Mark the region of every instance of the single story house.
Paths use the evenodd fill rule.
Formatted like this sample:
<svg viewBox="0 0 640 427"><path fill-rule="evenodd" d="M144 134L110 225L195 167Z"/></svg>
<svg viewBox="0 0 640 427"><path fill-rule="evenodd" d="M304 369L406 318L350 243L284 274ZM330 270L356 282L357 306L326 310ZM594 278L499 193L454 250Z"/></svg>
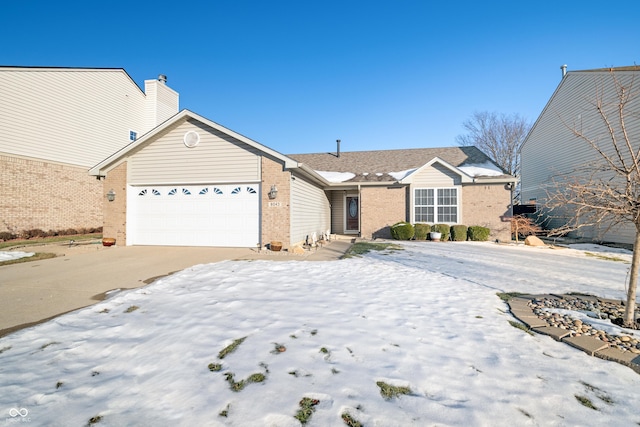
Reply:
<svg viewBox="0 0 640 427"><path fill-rule="evenodd" d="M104 210L104 237L116 238L116 244L243 247L257 247L279 240L285 249L301 243L313 235L344 234L366 238L389 237L389 227L399 221L477 225L490 227L493 239L510 240L511 189L517 179L506 174L476 147L465 147L285 155L188 110L184 110L91 168L89 173L103 180Z"/></svg>
<svg viewBox="0 0 640 427"><path fill-rule="evenodd" d="M583 138L577 137L574 131L580 132L592 140L597 142L605 153L617 157L610 140L612 133L624 148L626 134L636 153L640 148L640 121L637 115L640 105L640 99L637 95L637 86L640 81L640 66L632 66L587 70L567 71L564 65L562 79L528 134L520 150L521 158L521 203L538 207L539 221L548 228L562 227L573 212L568 209L561 215L549 215L544 208L547 193L556 191L554 180L578 176L578 168L587 166L591 171L594 167L593 161L601 161L601 157ZM608 223L601 223L596 226L583 227L570 235L589 240L633 244L636 228L630 223L612 229ZM621 86L628 87L627 93L631 95L626 101L625 129L621 129L618 108L620 104L619 91ZM605 124L598 111L599 107L608 116L609 122Z"/></svg>

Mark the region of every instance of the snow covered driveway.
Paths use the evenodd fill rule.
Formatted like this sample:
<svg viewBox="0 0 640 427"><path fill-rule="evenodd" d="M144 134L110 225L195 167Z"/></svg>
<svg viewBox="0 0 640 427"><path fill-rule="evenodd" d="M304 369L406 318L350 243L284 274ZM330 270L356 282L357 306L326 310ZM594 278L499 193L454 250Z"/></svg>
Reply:
<svg viewBox="0 0 640 427"><path fill-rule="evenodd" d="M309 426L345 426L344 417L367 426L631 425L640 422L636 407L640 376L624 366L594 358L545 336L532 336L511 326L505 305L495 294L503 290L536 293L579 291L622 299L628 264L586 257L583 250L530 248L481 243L446 243L414 242L403 244L404 250L368 254L362 257L330 262L229 261L194 267L162 279L149 286L116 295L104 302L0 339L0 416L9 422L30 421L32 425L164 425L299 426L304 418ZM381 387L396 386L408 393L385 399L381 394ZM243 337L236 350L221 358L218 353ZM299 404L305 396L314 405L303 415ZM264 380L248 381L253 374L264 374ZM597 409L586 407L578 398L591 402Z"/></svg>

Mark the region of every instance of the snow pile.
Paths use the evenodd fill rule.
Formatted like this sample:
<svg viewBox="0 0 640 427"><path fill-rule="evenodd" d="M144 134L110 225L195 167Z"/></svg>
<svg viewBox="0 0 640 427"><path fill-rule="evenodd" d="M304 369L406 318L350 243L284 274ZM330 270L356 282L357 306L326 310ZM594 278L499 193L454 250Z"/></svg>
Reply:
<svg viewBox="0 0 640 427"><path fill-rule="evenodd" d="M459 169L471 177L490 176L499 176L504 175L503 171L491 162L486 162L482 164L470 164L457 167Z"/></svg>
<svg viewBox="0 0 640 427"><path fill-rule="evenodd" d="M0 251L0 262L2 262L14 260L22 258L34 256L36 254L32 252L12 251Z"/></svg>
<svg viewBox="0 0 640 427"><path fill-rule="evenodd" d="M174 426L178 425L301 426L296 417L303 399L313 407L308 426L341 426L345 415L367 426L394 426L631 425L639 422L636 405L640 377L627 367L595 358L545 336L528 334L510 325L506 305L495 294L500 291L543 292L587 291L610 297L622 297L627 264L571 255L572 249L559 250L467 242L453 243L403 242L403 250L370 253L363 257L330 262L272 261L229 261L189 268L140 289L123 292L103 302L0 339L0 410L10 422L25 415L33 426L88 425L92 419L106 426L133 425ZM384 399L380 390L395 386L407 393ZM575 396L587 397L599 410L584 407ZM219 353L243 338L233 352Z"/></svg>
<svg viewBox="0 0 640 427"><path fill-rule="evenodd" d="M418 169L414 168L398 172L391 172L388 174L397 180L400 181L405 178L412 173Z"/></svg>

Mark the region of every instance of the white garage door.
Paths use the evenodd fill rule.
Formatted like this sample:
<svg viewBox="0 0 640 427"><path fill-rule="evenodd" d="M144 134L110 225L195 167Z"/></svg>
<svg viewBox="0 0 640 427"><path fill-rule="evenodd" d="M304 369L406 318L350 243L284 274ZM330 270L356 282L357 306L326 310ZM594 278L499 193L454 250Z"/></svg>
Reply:
<svg viewBox="0 0 640 427"><path fill-rule="evenodd" d="M161 186L130 187L128 226L128 241L135 245L206 246L239 247L256 247L259 241L259 186L255 184L239 184L235 185Z"/></svg>

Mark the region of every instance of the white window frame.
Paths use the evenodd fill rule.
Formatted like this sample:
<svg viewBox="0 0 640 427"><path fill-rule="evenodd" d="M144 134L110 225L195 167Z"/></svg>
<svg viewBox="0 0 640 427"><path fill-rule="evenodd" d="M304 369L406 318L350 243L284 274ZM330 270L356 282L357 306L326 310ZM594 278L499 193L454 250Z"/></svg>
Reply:
<svg viewBox="0 0 640 427"><path fill-rule="evenodd" d="M413 193L413 214L414 222L419 223L429 223L433 224L438 223L449 224L453 225L459 222L461 210L460 207L460 187L422 187L414 188ZM455 190L455 205L443 204L439 204L439 192L443 190ZM433 204L427 204L423 205L417 203L417 194L418 190L432 190L433 194ZM424 221L418 220L418 216L416 210L421 207L433 208L433 221ZM441 209L455 207L455 221L442 221L438 219L445 214L441 212Z"/></svg>

